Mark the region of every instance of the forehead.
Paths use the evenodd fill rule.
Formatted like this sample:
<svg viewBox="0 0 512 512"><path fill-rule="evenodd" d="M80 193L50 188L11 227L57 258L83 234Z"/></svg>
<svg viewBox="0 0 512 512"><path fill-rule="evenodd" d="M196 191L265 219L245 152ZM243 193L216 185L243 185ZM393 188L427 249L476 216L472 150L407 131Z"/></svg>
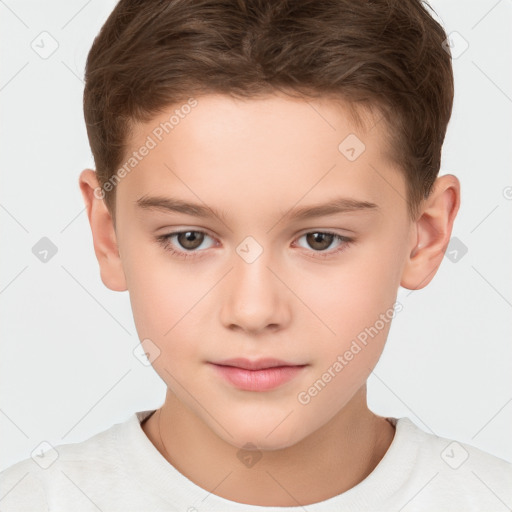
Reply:
<svg viewBox="0 0 512 512"><path fill-rule="evenodd" d="M173 105L149 122L135 126L129 144L128 158L134 151L140 154L129 175L118 184L118 199L133 204L144 195L166 195L191 200L206 198L214 206L228 204L248 212L259 206L261 210L270 204L278 205L280 211L299 202L306 204L340 195L378 204L384 208L401 202L405 212L405 183L402 175L386 157L385 123L375 122L375 118L367 113L364 126L356 123L344 103L324 99L306 100L276 95L257 99L236 99L229 96L212 94L196 97L194 102ZM144 146L151 148L141 152Z"/></svg>

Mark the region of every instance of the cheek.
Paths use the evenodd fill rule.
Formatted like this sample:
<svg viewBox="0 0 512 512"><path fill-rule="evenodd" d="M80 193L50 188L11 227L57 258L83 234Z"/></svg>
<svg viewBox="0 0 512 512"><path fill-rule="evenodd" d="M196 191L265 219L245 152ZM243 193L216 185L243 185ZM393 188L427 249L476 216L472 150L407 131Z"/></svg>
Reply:
<svg viewBox="0 0 512 512"><path fill-rule="evenodd" d="M358 253L358 261L347 262L333 270L328 281L316 283L320 286L310 287L308 296L306 287L302 289L303 296L307 296L308 305L324 322L316 331L321 334L311 353L315 359L316 369L301 389L302 394L296 397L306 413L316 415L319 422L329 420L329 411L335 411L343 408L365 382L381 356L395 312L393 308L396 297L397 286L393 271L389 266L397 264L384 258L378 252L379 258L367 257L362 253ZM310 324L317 321L312 317Z"/></svg>
<svg viewBox="0 0 512 512"><path fill-rule="evenodd" d="M211 286L207 279L200 279L189 271L185 272L165 254L164 249L147 249L131 253L125 262L131 306L136 327L140 339L149 338L163 351L171 354L172 358L179 357L180 352L191 350L193 346L188 338L193 332L193 320L196 306L200 306L201 298L207 293ZM184 336L187 343L177 343ZM131 256L136 253L136 257Z"/></svg>
<svg viewBox="0 0 512 512"><path fill-rule="evenodd" d="M192 373L200 358L200 344L196 335L197 324L194 320L194 305L204 293L193 293L191 287L182 282L183 278L173 275L155 277L153 272L145 273L138 289L134 284L134 289L130 291L130 297L136 329L140 340L149 339L152 343L148 345L159 356L151 358L151 364L158 375L174 393L180 396L180 387L175 381L182 382ZM182 400L186 401L187 397L182 395Z"/></svg>
<svg viewBox="0 0 512 512"><path fill-rule="evenodd" d="M319 285L318 279L315 286L316 291L312 294L310 287L308 296L317 304L318 310L326 313L333 323L339 327L364 324L375 319L392 305L399 285L393 268L397 263L386 261L380 253L377 257L364 259L364 255L357 255L358 261L340 263L338 268L329 273L323 285Z"/></svg>
<svg viewBox="0 0 512 512"><path fill-rule="evenodd" d="M315 275L303 274L303 279L297 293L317 316L318 320L309 312L309 323L318 323L318 332L322 340L318 345L317 355L323 359L335 360L336 356L351 350L357 354L358 364L366 366L375 364L381 354L394 314L393 308L399 284L400 259L396 251L385 252L378 249L382 242L377 240L363 244L340 260L339 264L331 266L328 270L323 269ZM360 352L353 343L355 339L360 346Z"/></svg>

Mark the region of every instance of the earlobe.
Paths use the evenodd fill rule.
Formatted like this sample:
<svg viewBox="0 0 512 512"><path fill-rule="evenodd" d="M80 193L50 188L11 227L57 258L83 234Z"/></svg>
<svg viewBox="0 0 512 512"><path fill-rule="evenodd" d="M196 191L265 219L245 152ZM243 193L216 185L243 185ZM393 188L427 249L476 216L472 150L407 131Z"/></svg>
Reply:
<svg viewBox="0 0 512 512"><path fill-rule="evenodd" d="M100 190L95 171L90 169L86 169L81 172L79 179L79 184L86 208L93 238L94 249L100 268L100 273L102 281L108 288L114 291L127 291L126 280L118 247L116 234L111 216L103 200L97 191Z"/></svg>
<svg viewBox="0 0 512 512"><path fill-rule="evenodd" d="M400 284L402 287L413 290L425 287L433 278L441 263L451 236L454 221L460 205L460 183L457 177L450 175L445 175L437 178L431 194L423 203L418 220L414 224L414 229L411 238L410 252L404 267Z"/></svg>

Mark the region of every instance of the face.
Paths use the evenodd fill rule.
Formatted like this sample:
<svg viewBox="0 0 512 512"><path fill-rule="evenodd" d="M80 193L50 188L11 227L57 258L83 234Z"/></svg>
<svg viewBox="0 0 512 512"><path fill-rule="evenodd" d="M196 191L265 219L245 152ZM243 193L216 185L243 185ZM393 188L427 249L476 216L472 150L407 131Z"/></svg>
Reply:
<svg viewBox="0 0 512 512"><path fill-rule="evenodd" d="M385 159L382 122L363 132L357 129L341 106L327 101L306 101L277 96L242 101L219 95L198 96L194 107L183 109L168 134L157 127L166 122L179 105L135 130L130 146L133 151L147 143L149 137L156 143L117 186L116 235L138 334L155 358L152 364L171 392L224 441L240 448L250 442L264 450L289 447L311 434L341 412L364 384L381 355L391 322L397 291L414 232L407 215L405 182L402 174ZM275 358L302 367L291 371L282 382L262 380L258 389L245 389L227 379L214 363L232 358ZM330 203L339 208L323 208L306 215L306 210ZM199 208L176 208L190 202Z"/></svg>

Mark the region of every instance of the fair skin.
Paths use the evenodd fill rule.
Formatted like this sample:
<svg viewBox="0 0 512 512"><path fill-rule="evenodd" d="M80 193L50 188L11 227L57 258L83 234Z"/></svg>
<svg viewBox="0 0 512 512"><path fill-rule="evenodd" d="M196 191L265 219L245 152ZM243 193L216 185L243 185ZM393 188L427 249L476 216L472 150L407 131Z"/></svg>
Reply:
<svg viewBox="0 0 512 512"><path fill-rule="evenodd" d="M395 304L398 287L421 289L431 281L443 259L460 201L460 183L453 174L439 177L429 198L423 201L418 218L413 221L407 216L405 176L383 157L384 123L370 122L366 131L356 130L341 107L328 101L291 99L280 95L242 101L218 94L197 97L198 104L116 185L116 227L103 201L93 194L98 185L94 170L87 169L80 174L80 186L85 201L102 280L110 290L128 290L140 341L148 337L161 352L151 364L168 387L164 405L141 426L155 447L174 467L199 486L226 499L254 505L297 506L322 501L350 489L369 476L393 441L394 429L385 419L368 410L365 383L382 353L391 322L386 323L361 351L305 405L298 400L299 393L309 389L364 330ZM270 391L243 391L222 380L207 363L233 357L273 357L307 366L292 380ZM339 196L375 203L378 207L294 220L289 210L322 204ZM158 195L199 204L224 213L224 218L137 207L138 198ZM142 146L157 125L167 120L178 104L148 123L136 125L129 143L130 152ZM357 159L349 161L337 147L352 132L367 146ZM178 253L190 253L188 259L171 253L155 237L178 231L200 231L195 247L183 236L175 236L167 242ZM264 252L249 264L236 249L250 235ZM250 442L262 457L251 468L242 463L237 454ZM334 237L317 239L307 234L327 231L355 239L350 244Z"/></svg>

